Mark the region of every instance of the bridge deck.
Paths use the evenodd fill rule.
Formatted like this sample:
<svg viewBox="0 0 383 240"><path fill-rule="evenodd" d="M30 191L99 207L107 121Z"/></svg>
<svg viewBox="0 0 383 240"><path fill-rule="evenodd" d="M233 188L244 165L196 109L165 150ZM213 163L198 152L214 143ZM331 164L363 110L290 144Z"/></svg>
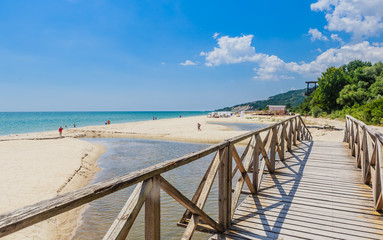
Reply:
<svg viewBox="0 0 383 240"><path fill-rule="evenodd" d="M373 209L372 190L362 183L360 170L355 167L355 160L349 155L349 151L344 143L324 142L302 142L291 154L287 153L286 160L277 165L275 174L266 176L262 184L260 194L253 196L248 196L235 211L232 226L223 236L215 236L211 238L228 239L293 239L297 238L316 239L383 239L383 217Z"/></svg>

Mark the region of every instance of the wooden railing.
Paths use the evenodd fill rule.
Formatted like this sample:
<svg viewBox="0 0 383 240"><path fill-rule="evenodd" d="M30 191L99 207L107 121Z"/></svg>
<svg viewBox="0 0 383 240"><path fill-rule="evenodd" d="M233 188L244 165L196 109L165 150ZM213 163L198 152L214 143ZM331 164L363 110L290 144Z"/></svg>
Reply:
<svg viewBox="0 0 383 240"><path fill-rule="evenodd" d="M373 197L375 210L379 211L383 210L382 188L383 180L383 171L382 158L383 152L382 148L383 142L383 134L362 122L348 115L346 117L346 125L345 129L344 142L347 142L349 147L351 150L351 155L356 158L356 166L361 169L363 182L366 184L371 185L373 192Z"/></svg>
<svg viewBox="0 0 383 240"><path fill-rule="evenodd" d="M178 224L186 228L182 239L190 239L196 229L211 232L223 232L230 226L232 217L245 183L251 194L256 194L260 188L264 172L274 173L276 160L284 160L286 150L291 151L293 145L297 145L297 141L311 140L312 136L299 115L297 115L262 129L250 132L230 139L202 150L131 173L102 182L44 201L0 215L0 237L4 236L97 199L133 185L137 185L123 208L103 239L125 239L143 205L145 205L145 239L160 239L160 188L187 209ZM193 197L189 199L164 178L161 174L189 163L215 152L215 155L199 185ZM203 210L217 173L218 173L218 221L215 220ZM235 144L247 142L244 152L239 156ZM233 191L232 187L233 182L237 183ZM233 158L236 166L232 168ZM237 175L239 179L234 179Z"/></svg>

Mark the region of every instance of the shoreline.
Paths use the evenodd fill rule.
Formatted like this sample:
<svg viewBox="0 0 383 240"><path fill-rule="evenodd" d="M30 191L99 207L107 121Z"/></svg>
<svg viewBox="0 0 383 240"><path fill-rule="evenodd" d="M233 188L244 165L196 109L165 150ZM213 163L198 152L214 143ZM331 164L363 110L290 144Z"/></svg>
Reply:
<svg viewBox="0 0 383 240"><path fill-rule="evenodd" d="M62 161L66 162L76 160L77 164L72 165L65 170L56 165L50 168L40 167L43 176L38 176L37 183L47 181L43 175L54 169L61 173L66 171L66 178L61 178L60 183L56 184L54 193L45 190L39 190L28 181L27 185L32 189L30 195L39 195L28 198L29 202L21 203L13 208L18 208L68 192L88 185L98 171L97 160L106 150L104 146L92 144L80 138L131 138L165 140L182 142L216 144L226 139L240 135L249 131L236 131L219 123L236 123L273 124L291 116L261 116L247 115L243 118L237 117L215 119L204 116L198 116L144 121L66 129L63 132L64 138L59 138L58 131L54 131L0 136L0 155L6 153L11 156L4 158L10 162L21 160L20 165L28 164L24 150L38 146L40 152L35 152L33 157L41 159L41 164L45 164L57 158L57 154L61 155ZM67 239L72 237L81 221L82 213L86 210L86 205L40 223L8 236L3 239L18 239L27 236L33 236L37 239L45 238L52 239ZM340 130L309 128L315 141L343 141L344 121L307 117L301 117L308 125L322 127L329 125ZM15 175L19 177L24 175L23 169L19 170L17 164L7 171L9 175ZM6 211L13 210L9 205L12 201L4 201L0 196L0 204L8 205ZM11 197L24 196L19 193L8 193ZM196 123L202 124L202 131L198 131ZM25 182L20 181L13 186L25 185ZM20 152L20 157L11 155ZM37 170L31 174L39 175ZM3 206L0 212L5 213ZM0 185L4 186L4 179ZM13 178L8 176L8 181ZM381 131L381 127L376 127ZM65 154L66 158L62 158Z"/></svg>
<svg viewBox="0 0 383 240"><path fill-rule="evenodd" d="M7 194L0 195L0 212L1 214L44 200L49 199L58 195L78 189L88 185L95 175L100 169L97 165L97 161L101 155L105 152L105 147L99 144L92 144L86 141L72 138L65 138L67 139L33 141L29 140L19 140L3 142L0 143L0 155L2 155L0 162L4 169L9 169L0 176L0 189ZM27 237L33 239L70 239L74 232L81 218L81 213L84 207L80 207L26 228L2 238L6 240L11 239L23 239Z"/></svg>

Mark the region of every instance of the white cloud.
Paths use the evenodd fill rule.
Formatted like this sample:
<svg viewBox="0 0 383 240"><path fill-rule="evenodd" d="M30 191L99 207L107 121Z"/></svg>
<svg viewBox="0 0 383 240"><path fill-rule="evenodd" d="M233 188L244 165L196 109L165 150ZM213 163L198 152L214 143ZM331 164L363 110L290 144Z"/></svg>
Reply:
<svg viewBox="0 0 383 240"><path fill-rule="evenodd" d="M294 79L293 75L297 74L307 77L317 77L330 66L339 66L347 63L350 61L357 59L374 62L380 61L383 54L383 46L378 44L372 45L366 41L354 44L347 44L338 49L332 48L327 50L316 57L316 59L309 63L301 62L286 62L274 55L270 55L262 53L256 53L255 48L251 44L253 35L231 38L226 36L217 39L219 47L215 47L213 51L207 53L203 52L200 54L205 57L207 66L216 66L224 64L231 64L245 62L255 62L257 66L254 70L256 74L253 79L262 80Z"/></svg>
<svg viewBox="0 0 383 240"><path fill-rule="evenodd" d="M315 29L310 28L308 32L311 36L311 41L319 40L328 41L328 38L321 33L318 29L314 28Z"/></svg>
<svg viewBox="0 0 383 240"><path fill-rule="evenodd" d="M218 39L218 47L214 47L214 50L209 52L201 52L200 55L205 56L206 60L206 66L215 66L223 64L227 64L238 63L249 61L255 61L258 55L255 52L255 47L250 46L252 41L253 35L244 35L241 37L234 37L232 38L227 36L223 36Z"/></svg>
<svg viewBox="0 0 383 240"><path fill-rule="evenodd" d="M339 37L338 34L331 34L331 39L334 41L338 41L342 43L343 44L344 43L342 39L342 38Z"/></svg>
<svg viewBox="0 0 383 240"><path fill-rule="evenodd" d="M361 40L373 36L377 36L383 31L383 5L382 0L319 0L311 5L311 9L314 11L323 11L326 13L325 17L328 23L326 28L331 31L344 31L353 35L354 40Z"/></svg>
<svg viewBox="0 0 383 240"><path fill-rule="evenodd" d="M180 65L184 66L188 66L197 65L197 63L190 60L186 60L184 63L180 63Z"/></svg>
<svg viewBox="0 0 383 240"><path fill-rule="evenodd" d="M213 38L216 39L219 35L219 33L214 33Z"/></svg>

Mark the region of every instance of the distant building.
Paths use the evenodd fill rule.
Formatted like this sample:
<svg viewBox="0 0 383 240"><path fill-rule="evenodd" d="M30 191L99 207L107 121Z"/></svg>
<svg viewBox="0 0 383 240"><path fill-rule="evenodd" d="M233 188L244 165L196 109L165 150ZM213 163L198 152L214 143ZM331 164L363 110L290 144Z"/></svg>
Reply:
<svg viewBox="0 0 383 240"><path fill-rule="evenodd" d="M286 112L286 106L284 105L271 105L267 106L269 107L269 112L276 114L285 114Z"/></svg>

